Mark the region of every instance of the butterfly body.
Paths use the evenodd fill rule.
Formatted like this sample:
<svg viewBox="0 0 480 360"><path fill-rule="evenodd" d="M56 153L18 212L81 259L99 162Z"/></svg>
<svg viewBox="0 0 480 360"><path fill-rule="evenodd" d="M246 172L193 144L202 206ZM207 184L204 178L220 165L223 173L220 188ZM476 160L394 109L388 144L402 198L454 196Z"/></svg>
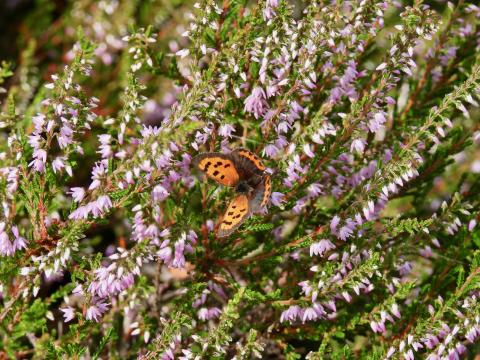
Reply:
<svg viewBox="0 0 480 360"><path fill-rule="evenodd" d="M265 173L265 167L259 157L245 149L237 149L228 154L218 153L205 153L197 155L193 161L194 166L202 171L210 178L222 185L234 187L237 194L230 203L224 215L218 231L218 236L226 236L232 233L236 229L250 216L261 208L267 205L270 198L271 190L271 182L270 175Z"/></svg>
<svg viewBox="0 0 480 360"><path fill-rule="evenodd" d="M247 182L243 181L239 181L239 183L237 184L235 189L237 193L242 194L248 194L252 192L254 188L250 186L251 185Z"/></svg>

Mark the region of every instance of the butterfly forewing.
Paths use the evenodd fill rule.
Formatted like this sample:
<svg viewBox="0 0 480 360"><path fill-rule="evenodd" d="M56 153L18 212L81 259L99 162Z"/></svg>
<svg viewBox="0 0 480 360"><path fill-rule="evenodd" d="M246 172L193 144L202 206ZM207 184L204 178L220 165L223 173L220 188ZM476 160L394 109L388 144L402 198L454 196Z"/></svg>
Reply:
<svg viewBox="0 0 480 360"><path fill-rule="evenodd" d="M245 160L243 162L247 161L247 163L253 165L254 171L254 172L259 173L263 172L266 169L261 160L258 156L248 150L242 148L234 150L233 154L237 155L241 160Z"/></svg>
<svg viewBox="0 0 480 360"><path fill-rule="evenodd" d="M218 231L218 236L221 237L227 236L240 226L250 214L249 203L247 196L242 194L235 197L229 205L224 215Z"/></svg>
<svg viewBox="0 0 480 360"><path fill-rule="evenodd" d="M222 185L231 186L235 186L239 180L239 174L236 168L233 158L225 154L215 153L207 153L198 155L194 159L195 166L206 174L210 178L216 181Z"/></svg>

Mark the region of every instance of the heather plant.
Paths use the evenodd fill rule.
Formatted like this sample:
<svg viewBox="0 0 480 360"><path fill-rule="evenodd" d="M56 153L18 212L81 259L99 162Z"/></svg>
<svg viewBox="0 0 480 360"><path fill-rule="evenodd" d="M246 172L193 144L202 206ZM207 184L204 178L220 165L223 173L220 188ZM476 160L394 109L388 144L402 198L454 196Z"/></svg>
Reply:
<svg viewBox="0 0 480 360"><path fill-rule="evenodd" d="M345 1L225 0L221 2L88 0L57 2L38 0L24 17L15 40L19 56L0 62L0 358L66 359L304 359L473 359L480 350L480 196L480 8L475 1ZM193 157L203 152L229 153L241 147L259 155L271 176L273 190L268 205L248 218L243 225L229 236L218 237L218 225L235 190L208 180L194 166Z"/></svg>

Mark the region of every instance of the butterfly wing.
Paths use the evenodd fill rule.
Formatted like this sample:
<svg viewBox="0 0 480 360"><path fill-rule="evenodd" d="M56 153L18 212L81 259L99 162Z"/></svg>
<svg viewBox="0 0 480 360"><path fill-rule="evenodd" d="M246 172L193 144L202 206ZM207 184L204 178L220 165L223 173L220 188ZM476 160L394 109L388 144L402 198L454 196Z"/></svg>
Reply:
<svg viewBox="0 0 480 360"><path fill-rule="evenodd" d="M227 209L224 215L218 231L218 237L224 237L230 235L234 231L247 219L250 214L249 201L246 195L242 194L237 196L232 200Z"/></svg>
<svg viewBox="0 0 480 360"><path fill-rule="evenodd" d="M262 180L254 190L251 198L249 203L250 207L252 213L266 206L270 199L272 189L271 184L271 175L265 174L262 178Z"/></svg>
<svg viewBox="0 0 480 360"><path fill-rule="evenodd" d="M204 153L196 156L193 160L194 166L202 171L210 178L218 182L219 184L227 186L235 186L239 180L239 175L233 156L228 154L216 153Z"/></svg>
<svg viewBox="0 0 480 360"><path fill-rule="evenodd" d="M232 154L237 158L237 162L241 164L244 169L251 174L259 174L263 173L266 168L263 164L260 158L256 155L248 150L241 148L233 150Z"/></svg>

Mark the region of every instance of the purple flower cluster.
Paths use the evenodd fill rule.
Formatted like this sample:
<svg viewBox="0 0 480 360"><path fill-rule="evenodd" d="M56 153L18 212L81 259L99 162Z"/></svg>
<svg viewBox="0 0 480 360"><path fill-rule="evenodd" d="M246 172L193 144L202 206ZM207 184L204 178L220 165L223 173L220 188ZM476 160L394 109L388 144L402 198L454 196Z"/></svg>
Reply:
<svg viewBox="0 0 480 360"><path fill-rule="evenodd" d="M475 307L478 306L478 300L476 294L471 297L467 297L462 304L463 312L458 309L454 310L458 323L451 326L444 322L440 321L434 324L427 325L427 332L420 336L416 336L412 333L408 334L405 339L400 341L397 348L393 346L388 350L386 358L390 358L396 353L402 353L406 359L412 359L421 354L427 359L433 360L437 360L445 358L452 359L457 359L462 357L465 353L467 349L465 345L470 343L474 343L480 335L480 329L478 315L476 318L475 323L471 323L468 316L468 312L474 311ZM439 298L438 302L440 306L444 306L443 298ZM429 306L430 313L434 316L435 312L433 307Z"/></svg>
<svg viewBox="0 0 480 360"><path fill-rule="evenodd" d="M3 256L10 256L14 255L16 251L27 248L27 240L20 235L19 230L16 226L12 226L10 230L13 236L13 238L7 234L5 222L0 222L0 254Z"/></svg>
<svg viewBox="0 0 480 360"><path fill-rule="evenodd" d="M72 94L61 98L45 99L42 103L46 108L45 113L39 113L31 118L35 129L28 138L28 142L33 149L32 159L28 166L38 172L43 173L47 165L47 156L52 158L52 169L55 173L65 171L69 176L73 175L72 168L67 161L73 152L83 154L83 150L75 136L80 134L86 129L90 129L90 124L95 120L96 115L92 110L96 108L99 100L93 97L89 99L87 103L83 103L80 99L82 95L82 89L80 85L72 83L75 72L80 72L87 76L91 73L91 67L88 63L84 63L77 69L65 68L64 76L52 75L53 82L44 86L54 92L66 91ZM51 147L55 140L62 154L52 153Z"/></svg>
<svg viewBox="0 0 480 360"><path fill-rule="evenodd" d="M168 238L162 241L159 246L159 249L156 254L160 260L161 260L168 266L176 268L181 268L185 267L186 260L185 259L185 253L194 253L194 247L197 242L197 237L196 233L192 229L187 233L182 233L178 239L174 241Z"/></svg>

